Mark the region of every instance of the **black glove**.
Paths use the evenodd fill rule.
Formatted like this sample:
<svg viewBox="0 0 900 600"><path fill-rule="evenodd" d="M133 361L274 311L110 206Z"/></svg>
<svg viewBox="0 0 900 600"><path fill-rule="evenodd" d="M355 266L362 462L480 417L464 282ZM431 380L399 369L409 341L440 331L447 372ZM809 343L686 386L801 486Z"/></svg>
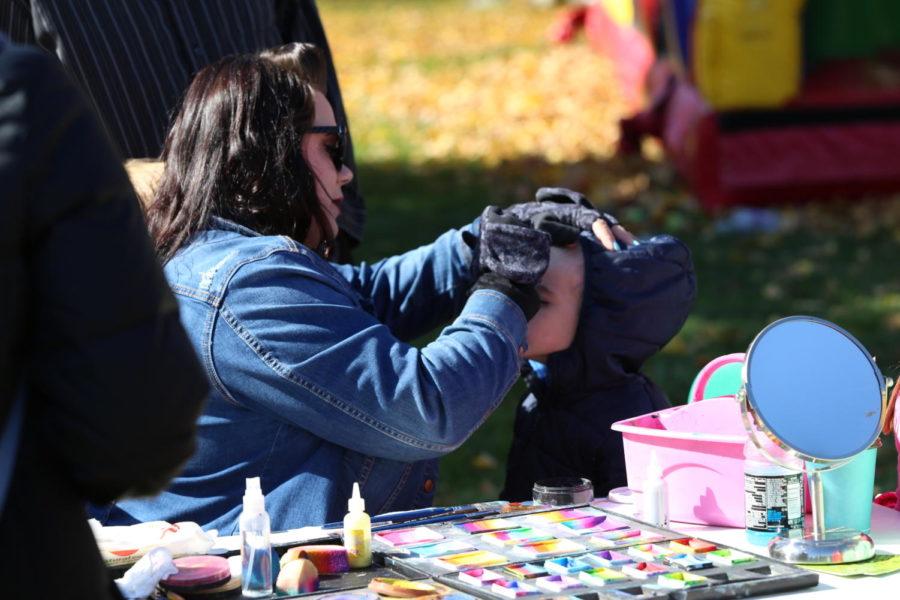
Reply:
<svg viewBox="0 0 900 600"><path fill-rule="evenodd" d="M611 227L619 224L616 218L608 213L597 211L584 195L566 188L540 188L536 193L534 202L515 204L506 210L521 219L529 222L537 228L541 219L548 215L553 217L560 222L583 231L590 231L594 221L601 218Z"/></svg>
<svg viewBox="0 0 900 600"><path fill-rule="evenodd" d="M470 295L477 290L486 289L492 290L502 293L516 303L523 311L527 322L540 310L541 302L534 285L516 283L505 277L495 272L485 272L478 279L469 291Z"/></svg>
<svg viewBox="0 0 900 600"><path fill-rule="evenodd" d="M482 214L479 239L465 231L462 238L473 250L473 267L476 277L484 272L494 272L515 283L534 285L540 280L548 266L551 235L536 229L528 222L520 219L495 206L488 206Z"/></svg>

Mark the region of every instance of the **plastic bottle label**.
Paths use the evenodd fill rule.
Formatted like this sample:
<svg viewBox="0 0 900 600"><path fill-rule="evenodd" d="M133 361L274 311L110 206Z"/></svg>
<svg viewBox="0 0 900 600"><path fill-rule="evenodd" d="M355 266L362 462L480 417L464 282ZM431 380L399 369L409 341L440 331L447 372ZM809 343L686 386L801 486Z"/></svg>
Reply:
<svg viewBox="0 0 900 600"><path fill-rule="evenodd" d="M344 532L344 543L348 556L348 561L352 567L357 567L368 566L371 562L370 537L369 532L365 529L354 529Z"/></svg>
<svg viewBox="0 0 900 600"><path fill-rule="evenodd" d="M788 475L768 476L745 474L745 508L747 529L762 532L775 532L786 529L803 529L803 494L802 473Z"/></svg>

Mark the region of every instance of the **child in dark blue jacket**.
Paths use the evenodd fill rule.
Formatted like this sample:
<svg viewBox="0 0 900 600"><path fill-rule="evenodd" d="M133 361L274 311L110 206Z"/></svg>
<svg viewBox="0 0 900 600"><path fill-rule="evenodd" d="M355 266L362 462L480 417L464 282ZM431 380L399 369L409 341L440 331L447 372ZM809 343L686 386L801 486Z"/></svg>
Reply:
<svg viewBox="0 0 900 600"><path fill-rule="evenodd" d="M664 392L640 370L644 362L661 349L682 327L696 297L696 283L690 252L682 242L668 235L654 237L620 251L607 251L587 233L578 238L584 257L585 278L579 320L573 343L565 350L549 355L545 364L532 363L536 368L526 367L525 378L530 392L518 406L512 445L508 457L506 482L500 498L511 500L531 499L534 481L565 476L585 477L593 481L595 496L605 496L610 489L626 484L626 476L621 434L610 429L613 422L670 406Z"/></svg>

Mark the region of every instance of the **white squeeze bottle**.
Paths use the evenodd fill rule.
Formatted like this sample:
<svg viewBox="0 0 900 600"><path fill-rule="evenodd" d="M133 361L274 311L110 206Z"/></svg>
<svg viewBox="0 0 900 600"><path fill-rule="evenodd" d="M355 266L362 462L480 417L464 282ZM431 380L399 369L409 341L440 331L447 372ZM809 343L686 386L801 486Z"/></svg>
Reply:
<svg viewBox="0 0 900 600"><path fill-rule="evenodd" d="M259 477L246 478L246 487L243 499L243 509L239 521L239 528L241 540L242 578L242 592L244 597L267 597L273 593L273 577L271 559L270 530L270 520L265 508Z"/></svg>
<svg viewBox="0 0 900 600"><path fill-rule="evenodd" d="M343 525L343 533L344 545L347 552L349 565L353 568L361 568L370 566L372 561L371 550L371 523L369 515L364 512L365 508L364 500L360 495L358 483L354 483L352 496L348 501L348 512L344 518Z"/></svg>
<svg viewBox="0 0 900 600"><path fill-rule="evenodd" d="M651 450L650 460L646 471L642 496L642 519L649 524L661 527L668 527L668 492L667 485L663 477L662 469L655 450Z"/></svg>

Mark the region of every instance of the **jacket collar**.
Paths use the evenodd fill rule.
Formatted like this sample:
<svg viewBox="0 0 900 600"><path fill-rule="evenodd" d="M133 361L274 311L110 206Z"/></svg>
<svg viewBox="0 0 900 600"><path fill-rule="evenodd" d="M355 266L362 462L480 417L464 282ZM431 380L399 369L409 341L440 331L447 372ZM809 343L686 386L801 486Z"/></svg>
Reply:
<svg viewBox="0 0 900 600"><path fill-rule="evenodd" d="M216 216L212 216L210 219L209 228L212 229L228 231L234 232L249 237L260 237L263 235L252 229L229 220Z"/></svg>

